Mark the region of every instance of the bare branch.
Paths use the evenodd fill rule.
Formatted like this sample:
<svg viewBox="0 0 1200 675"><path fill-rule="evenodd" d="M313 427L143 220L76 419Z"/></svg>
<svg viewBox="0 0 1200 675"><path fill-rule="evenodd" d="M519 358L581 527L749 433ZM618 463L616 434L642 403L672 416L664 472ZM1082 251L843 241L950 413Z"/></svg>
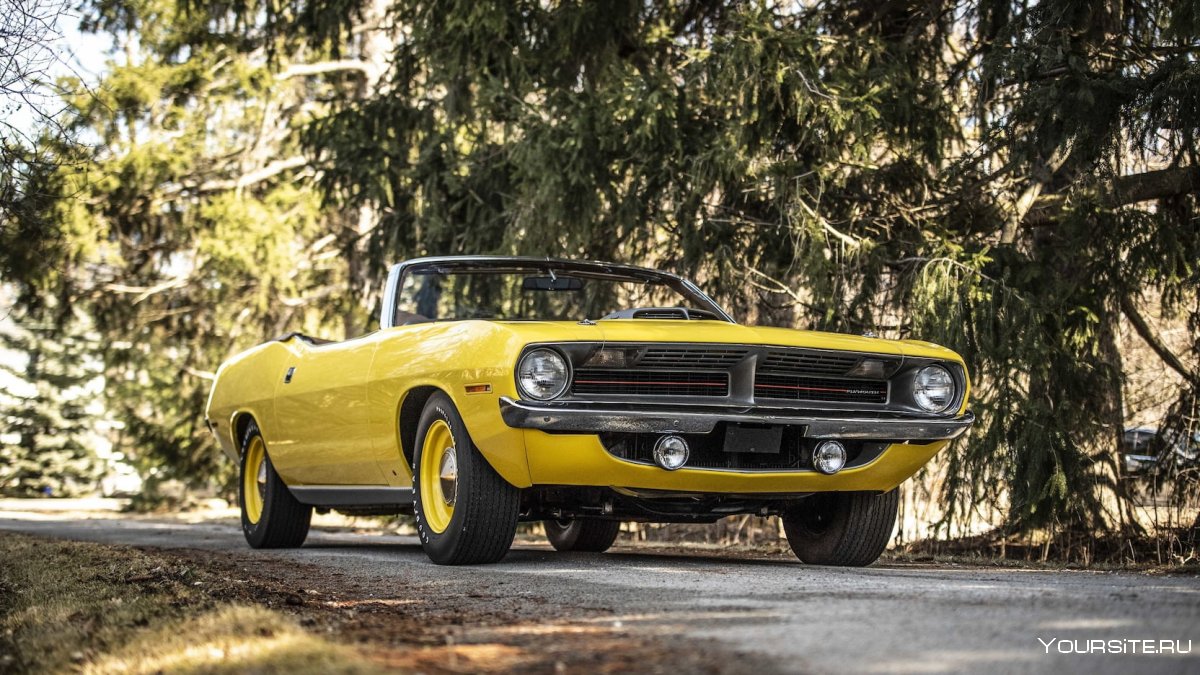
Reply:
<svg viewBox="0 0 1200 675"><path fill-rule="evenodd" d="M37 168L57 166L63 158L50 155L37 143L40 136L68 140L68 134L62 125L61 92L52 81L63 64L60 54L62 35L57 25L70 8L65 0L0 0L0 235L6 234L16 206L26 194L30 174Z"/></svg>
<svg viewBox="0 0 1200 675"><path fill-rule="evenodd" d="M1172 352L1162 342L1142 316L1131 298L1123 295L1120 299L1121 310L1126 316L1138 334L1166 365L1173 369L1194 386L1200 387L1200 374L1188 368L1177 355Z"/></svg>
<svg viewBox="0 0 1200 675"><path fill-rule="evenodd" d="M208 381L215 381L216 375L214 372L199 370L189 366L184 368L184 372L197 378Z"/></svg>
<svg viewBox="0 0 1200 675"><path fill-rule="evenodd" d="M105 286L106 289L113 292L125 294L137 294L137 297L133 300L133 304L137 304L153 295L185 286L189 280L187 276L181 276L160 283L153 286L129 286L124 284L114 283L110 283Z"/></svg>
<svg viewBox="0 0 1200 675"><path fill-rule="evenodd" d="M302 64L294 64L287 67L278 75L278 79L285 79L336 72L351 71L356 71L365 77L370 75L370 65L364 61L353 59L351 60L341 60Z"/></svg>
<svg viewBox="0 0 1200 675"><path fill-rule="evenodd" d="M1045 188L1053 176L1062 166L1069 155L1067 147L1061 147L1051 154L1050 158L1038 166L1032 174L1030 182L1015 201L1011 208L1011 212L1003 229L1001 237L1002 243L1010 244L1015 241L1020 224L1025 221L1031 209L1035 207Z"/></svg>
<svg viewBox="0 0 1200 675"><path fill-rule="evenodd" d="M208 180L200 185L198 191L202 193L227 190L242 189L269 179L285 171L302 167L308 163L308 159L302 156L294 156L289 158L274 161L265 166L246 173L235 179Z"/></svg>
<svg viewBox="0 0 1200 675"><path fill-rule="evenodd" d="M5 145L3 167L10 171L18 160L9 153L9 144L33 147L33 140L44 128L64 136L58 118L61 111L56 109L61 92L53 81L58 71L64 64L59 54L62 37L58 24L68 10L68 3L63 0L0 0L0 139Z"/></svg>
<svg viewBox="0 0 1200 675"><path fill-rule="evenodd" d="M1107 182L1099 191L1101 204L1111 208L1187 194L1200 192L1200 167L1188 166L1144 172L1144 173L1122 176ZM1061 194L1039 196L1024 220L1025 226L1036 226L1050 224L1066 204L1066 196Z"/></svg>

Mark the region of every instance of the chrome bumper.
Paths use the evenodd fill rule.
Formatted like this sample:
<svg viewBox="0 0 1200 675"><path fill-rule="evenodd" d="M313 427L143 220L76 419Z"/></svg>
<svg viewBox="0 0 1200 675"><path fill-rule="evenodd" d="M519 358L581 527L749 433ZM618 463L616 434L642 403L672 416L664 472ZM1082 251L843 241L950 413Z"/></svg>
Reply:
<svg viewBox="0 0 1200 675"><path fill-rule="evenodd" d="M755 408L741 410L725 409L703 410L662 410L599 408L597 404L577 405L557 403L538 404L502 397L499 404L503 420L509 427L568 433L630 432L635 433L709 433L720 422L805 426L805 437L822 438L926 442L956 438L970 427L976 419L971 412L952 418L922 418L894 415L866 416L852 414L841 416L833 413Z"/></svg>

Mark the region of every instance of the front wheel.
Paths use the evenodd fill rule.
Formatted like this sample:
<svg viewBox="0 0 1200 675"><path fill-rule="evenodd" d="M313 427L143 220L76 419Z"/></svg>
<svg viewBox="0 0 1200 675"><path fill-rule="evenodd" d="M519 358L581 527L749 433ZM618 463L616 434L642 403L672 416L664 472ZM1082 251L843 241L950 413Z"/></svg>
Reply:
<svg viewBox="0 0 1200 675"><path fill-rule="evenodd" d="M570 519L562 521L552 520L543 521L547 538L557 551L604 552L612 546L619 533L620 522L613 520L583 519Z"/></svg>
<svg viewBox="0 0 1200 675"><path fill-rule="evenodd" d="M450 565L493 563L503 558L509 549L514 538L519 514L520 491L496 473L473 444L462 419L449 397L437 392L427 402L418 425L413 470L416 527L425 552L434 563Z"/></svg>
<svg viewBox="0 0 1200 675"><path fill-rule="evenodd" d="M251 422L243 436L240 469L239 494L241 505L241 521L245 538L252 548L298 548L305 540L310 527L312 508L298 502L276 472L267 453L266 444L256 422Z"/></svg>
<svg viewBox="0 0 1200 675"><path fill-rule="evenodd" d="M863 493L817 493L799 502L784 512L782 519L789 544L795 554L802 562L818 565L845 566L866 566L876 561L885 549L892 536L898 509L898 489L883 494Z"/></svg>

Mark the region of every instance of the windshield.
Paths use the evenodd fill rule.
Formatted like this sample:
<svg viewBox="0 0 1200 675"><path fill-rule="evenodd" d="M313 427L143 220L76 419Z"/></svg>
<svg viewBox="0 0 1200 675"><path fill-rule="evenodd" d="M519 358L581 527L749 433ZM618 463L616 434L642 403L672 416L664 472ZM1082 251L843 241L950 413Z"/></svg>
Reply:
<svg viewBox="0 0 1200 675"><path fill-rule="evenodd" d="M538 266L468 267L458 269L442 266L406 270L397 295L396 324L425 320L489 319L494 320L596 320L636 308L681 307L690 311L671 318L723 319L708 299L675 277L608 271Z"/></svg>

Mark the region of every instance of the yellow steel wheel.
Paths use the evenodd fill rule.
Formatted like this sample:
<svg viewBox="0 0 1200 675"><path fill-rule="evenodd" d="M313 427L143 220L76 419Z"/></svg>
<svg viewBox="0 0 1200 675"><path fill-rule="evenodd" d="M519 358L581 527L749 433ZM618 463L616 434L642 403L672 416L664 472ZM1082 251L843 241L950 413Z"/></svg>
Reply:
<svg viewBox="0 0 1200 675"><path fill-rule="evenodd" d="M458 460L454 437L446 420L438 419L429 426L423 441L419 471L422 509L429 529L438 534L446 531L454 514L454 506L457 498L458 476Z"/></svg>
<svg viewBox="0 0 1200 675"><path fill-rule="evenodd" d="M242 530L247 542L254 548L291 548L300 546L306 538L310 525L313 507L300 503L291 493L276 471L269 455L266 443L255 421L250 420L242 432L240 460L241 481L239 485Z"/></svg>
<svg viewBox="0 0 1200 675"><path fill-rule="evenodd" d="M257 524L262 517L263 507L263 495L267 477L265 457L265 445L262 437L256 435L250 441L245 451L246 455L243 473L243 493L244 507L247 518L252 524Z"/></svg>
<svg viewBox="0 0 1200 675"><path fill-rule="evenodd" d="M499 561L511 546L519 518L520 491L500 477L473 443L466 425L449 396L442 392L434 392L426 401L417 428L413 473L415 524L424 551L434 563L448 565L483 564Z"/></svg>

